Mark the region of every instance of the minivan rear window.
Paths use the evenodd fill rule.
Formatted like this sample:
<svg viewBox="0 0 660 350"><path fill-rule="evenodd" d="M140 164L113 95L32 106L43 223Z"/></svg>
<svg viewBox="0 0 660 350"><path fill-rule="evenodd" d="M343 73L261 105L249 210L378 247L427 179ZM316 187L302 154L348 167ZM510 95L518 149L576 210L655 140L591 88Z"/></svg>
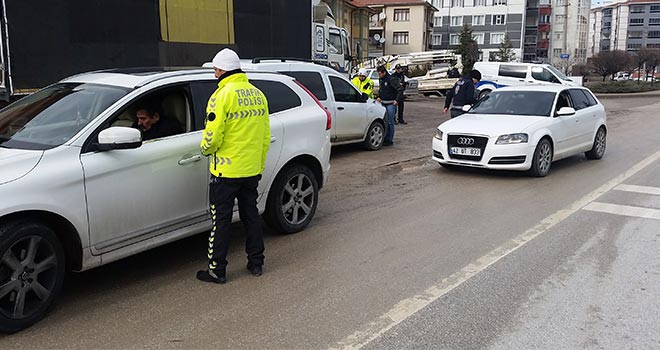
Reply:
<svg viewBox="0 0 660 350"><path fill-rule="evenodd" d="M499 70L499 76L502 76L518 78L524 79L527 75L527 71L528 67L523 65L507 65L501 64Z"/></svg>
<svg viewBox="0 0 660 350"><path fill-rule="evenodd" d="M264 80L251 80L250 82L264 93L268 102L269 113L271 114L279 112L301 106L302 102L299 96L290 88L281 82Z"/></svg>
<svg viewBox="0 0 660 350"><path fill-rule="evenodd" d="M324 83L321 74L317 72L294 71L290 72L280 72L292 77L299 81L301 83L317 97L321 101L327 100L327 95Z"/></svg>

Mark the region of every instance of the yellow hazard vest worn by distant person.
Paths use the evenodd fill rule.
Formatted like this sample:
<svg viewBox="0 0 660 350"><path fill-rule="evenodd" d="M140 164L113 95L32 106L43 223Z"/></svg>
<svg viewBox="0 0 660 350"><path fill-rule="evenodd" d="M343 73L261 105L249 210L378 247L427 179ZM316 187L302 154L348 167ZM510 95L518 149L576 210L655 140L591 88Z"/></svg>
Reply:
<svg viewBox="0 0 660 350"><path fill-rule="evenodd" d="M267 100L263 93L249 82L246 74L240 71L229 75L219 81L218 88L211 96L208 102L206 111L207 115L202 141L200 145L203 155L210 156L210 173L216 177L239 178L255 176L263 173L270 144L270 128L268 106Z"/></svg>
<svg viewBox="0 0 660 350"><path fill-rule="evenodd" d="M374 98L373 92L374 84L372 80L368 77L365 77L365 81L361 81L358 76L357 76L353 78L352 82L362 93L366 93L370 98Z"/></svg>

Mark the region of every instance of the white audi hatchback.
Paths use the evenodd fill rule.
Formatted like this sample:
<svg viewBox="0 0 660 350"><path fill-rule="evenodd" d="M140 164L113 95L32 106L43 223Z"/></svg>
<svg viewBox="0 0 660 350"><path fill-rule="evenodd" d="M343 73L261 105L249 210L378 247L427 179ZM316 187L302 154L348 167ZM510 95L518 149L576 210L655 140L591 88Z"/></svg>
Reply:
<svg viewBox="0 0 660 350"><path fill-rule="evenodd" d="M61 289L66 270L83 271L188 236L210 230L211 222L208 210L208 161L199 151L207 100L218 85L212 70L133 69L96 72L71 77L24 98L0 111L0 279L0 332L14 332L35 323L43 316ZM288 233L300 231L310 223L317 209L319 189L326 183L330 166L330 116L312 95L291 77L275 73L248 72L249 80L264 92L269 102L271 133L271 145L259 190L258 208L268 223L278 231ZM162 117L179 124L181 132L151 140L142 140L140 131L135 128L136 109L146 101L155 103ZM239 219L235 208L234 221Z"/></svg>
<svg viewBox="0 0 660 350"><path fill-rule="evenodd" d="M600 159L605 154L607 129L605 108L588 89L580 87L554 86L523 86L497 89L481 99L461 116L447 121L438 126L432 144L433 154L432 159L444 166L460 166L496 169L529 170L532 175L541 177L548 174L552 162L567 157L584 152L588 159Z"/></svg>

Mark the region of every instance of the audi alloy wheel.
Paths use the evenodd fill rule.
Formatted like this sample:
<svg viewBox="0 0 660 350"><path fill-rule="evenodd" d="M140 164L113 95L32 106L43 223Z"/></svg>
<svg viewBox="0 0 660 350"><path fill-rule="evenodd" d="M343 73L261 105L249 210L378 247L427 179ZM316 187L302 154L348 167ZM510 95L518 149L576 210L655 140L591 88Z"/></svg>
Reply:
<svg viewBox="0 0 660 350"><path fill-rule="evenodd" d="M606 148L606 135L607 133L604 127L600 127L596 134L592 148L590 151L585 152L585 156L589 159L594 159L592 160L600 159L604 156Z"/></svg>
<svg viewBox="0 0 660 350"><path fill-rule="evenodd" d="M553 151L552 146L549 140L544 137L538 144L535 150L530 171L531 175L537 177L542 177L546 176L549 172L551 165L553 157Z"/></svg>

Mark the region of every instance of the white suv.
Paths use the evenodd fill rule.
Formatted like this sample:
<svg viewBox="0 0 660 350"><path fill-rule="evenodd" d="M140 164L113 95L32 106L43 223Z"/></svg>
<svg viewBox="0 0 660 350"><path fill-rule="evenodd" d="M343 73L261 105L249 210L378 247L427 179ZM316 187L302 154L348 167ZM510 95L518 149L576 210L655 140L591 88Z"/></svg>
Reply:
<svg viewBox="0 0 660 350"><path fill-rule="evenodd" d="M188 236L210 230L211 222L208 210L208 161L199 151L207 100L218 84L210 69L183 70L134 69L96 72L71 77L24 98L0 111L0 252L0 331L11 332L30 326L41 318L60 290L66 269L82 271ZM271 145L259 190L258 206L266 221L278 231L289 233L300 231L308 225L317 208L319 190L326 182L330 166L330 116L300 84L289 76L273 73L248 72L249 80L264 92L269 102L271 129ZM162 118L169 118L180 123L181 133L142 142L140 131L134 128L136 107L147 100L160 106ZM239 220L235 207L234 220Z"/></svg>
<svg viewBox="0 0 660 350"><path fill-rule="evenodd" d="M283 59L257 59L249 61L242 61L242 67L247 70L276 71L293 77L309 89L332 115L331 142L335 145L362 142L367 150L377 150L381 148L384 140L385 128L384 118L386 109L379 103L363 94L344 76L331 68L308 62Z"/></svg>

